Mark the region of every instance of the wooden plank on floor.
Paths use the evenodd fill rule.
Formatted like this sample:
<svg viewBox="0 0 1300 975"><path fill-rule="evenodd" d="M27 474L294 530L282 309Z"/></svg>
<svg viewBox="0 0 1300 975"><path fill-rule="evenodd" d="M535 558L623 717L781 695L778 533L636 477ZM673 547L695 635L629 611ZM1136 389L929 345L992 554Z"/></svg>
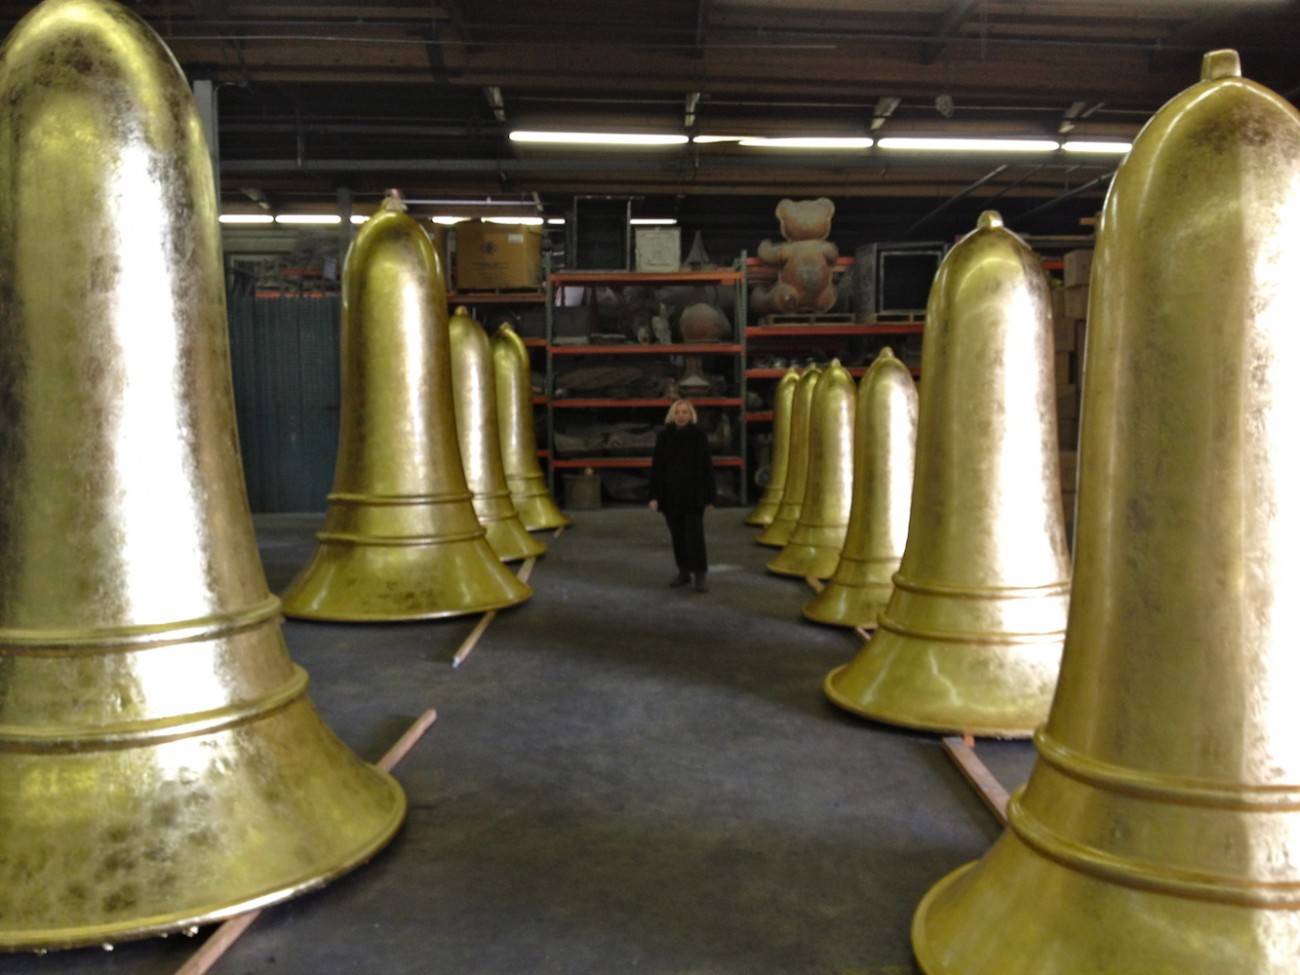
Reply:
<svg viewBox="0 0 1300 975"><path fill-rule="evenodd" d="M470 654L497 614L498 610L492 610L484 614L453 657L452 664L453 668L458 668ZM529 557L523 564L518 574L519 581L526 583L536 562L536 557Z"/></svg>
<svg viewBox="0 0 1300 975"><path fill-rule="evenodd" d="M974 748L972 739L946 735L942 740L942 746L964 776L975 788L980 797L994 814L1001 824L1005 826L1007 822L1007 806L1010 796L977 755Z"/></svg>

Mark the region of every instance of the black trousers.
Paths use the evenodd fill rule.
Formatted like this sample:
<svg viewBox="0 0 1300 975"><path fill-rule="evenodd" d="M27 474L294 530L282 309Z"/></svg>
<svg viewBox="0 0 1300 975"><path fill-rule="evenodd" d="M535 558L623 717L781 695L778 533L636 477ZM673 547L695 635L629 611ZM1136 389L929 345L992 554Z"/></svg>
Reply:
<svg viewBox="0 0 1300 975"><path fill-rule="evenodd" d="M700 509L682 511L675 511L664 515L671 535L675 562L680 571L685 572L703 573L707 571L708 564L704 530L704 511Z"/></svg>

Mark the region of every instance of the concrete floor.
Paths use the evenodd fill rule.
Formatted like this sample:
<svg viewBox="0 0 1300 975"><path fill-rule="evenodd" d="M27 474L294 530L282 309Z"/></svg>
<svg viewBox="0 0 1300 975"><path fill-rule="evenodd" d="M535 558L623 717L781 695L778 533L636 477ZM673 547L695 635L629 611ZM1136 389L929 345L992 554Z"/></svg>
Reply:
<svg viewBox="0 0 1300 975"><path fill-rule="evenodd" d="M925 891L947 872L982 854L1001 829L943 752L936 737L859 721L824 701L820 681L858 648L852 633L802 621L807 585L763 571L775 550L758 546L739 509L721 509L708 517L712 592L703 595L665 587L674 571L663 521L641 507L581 511L532 570L533 599L498 616L461 668L449 663L479 618L426 623L364 625L285 623L289 651L312 677L311 696L327 722L360 755L375 762L425 708L437 708L439 720L394 771L410 801L406 823L392 844L368 864L323 889L267 911L214 967L213 975L575 975L910 975L915 972L908 934L912 912ZM50 954L0 956L1 975L171 975L200 947L207 930L192 940L181 936ZM269 583L278 592L308 560L319 515L259 516L257 527ZM1029 743L979 743L978 752L1008 789L1026 778L1034 755Z"/></svg>

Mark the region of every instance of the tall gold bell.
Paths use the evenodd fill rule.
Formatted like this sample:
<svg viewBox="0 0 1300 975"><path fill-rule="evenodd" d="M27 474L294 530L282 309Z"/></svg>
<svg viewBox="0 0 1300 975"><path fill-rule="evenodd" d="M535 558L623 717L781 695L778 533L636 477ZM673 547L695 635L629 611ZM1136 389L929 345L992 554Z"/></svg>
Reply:
<svg viewBox="0 0 1300 975"><path fill-rule="evenodd" d="M391 200L360 228L345 261L343 288L341 415L336 471L323 531L312 559L283 594L285 614L296 617L359 622L448 617L514 606L533 593L499 562L478 521L462 467L452 402L451 355L446 328L445 291L437 253L422 228Z"/></svg>
<svg viewBox="0 0 1300 975"><path fill-rule="evenodd" d="M1009 803L1009 829L985 857L942 880L922 901L912 926L915 952L929 975L1239 975L1294 975L1300 967L1300 685L1295 643L1300 621L1300 498L1294 441L1300 409L1300 115L1287 101L1241 76L1235 51L1208 53L1200 82L1169 101L1146 125L1117 174L1102 212L1094 260L1081 435L1075 587L1057 697L1036 741L1038 760L1028 783Z"/></svg>
<svg viewBox="0 0 1300 975"><path fill-rule="evenodd" d="M1069 600L1069 566L1058 470L1053 335L1048 287L1039 258L990 211L984 212L977 229L955 246L942 262L928 301L915 473L907 543L892 594L874 636L850 664L829 674L823 686L832 703L868 717L913 728L1002 737L1027 737L1046 717L1056 680Z"/></svg>
<svg viewBox="0 0 1300 975"><path fill-rule="evenodd" d="M853 454L856 387L851 374L834 359L816 384L811 404L809 444L804 495L797 522L786 545L766 566L774 573L801 577L827 578L833 573L846 535L852 500L854 459Z"/></svg>
<svg viewBox="0 0 1300 975"><path fill-rule="evenodd" d="M456 426L465 476L473 497L474 509L498 558L506 562L538 556L546 552L546 546L527 532L512 501L503 463L498 419L495 374L490 341L481 325L471 317L466 306L458 306L450 319L449 330L453 368L452 373Z"/></svg>
<svg viewBox="0 0 1300 975"><path fill-rule="evenodd" d="M504 473L511 500L525 528L530 531L551 530L572 524L572 520L561 511L552 499L539 464L533 422L531 368L527 349L523 341L509 325L502 324L491 338L500 444Z"/></svg>
<svg viewBox="0 0 1300 975"><path fill-rule="evenodd" d="M791 367L777 384L773 401L772 452L769 481L761 498L755 507L744 520L745 524L764 528L773 521L784 492L788 465L792 403L799 376L797 369Z"/></svg>
<svg viewBox="0 0 1300 975"><path fill-rule="evenodd" d="M825 588L802 608L804 616L814 621L838 626L875 628L877 615L884 609L893 590L892 578L900 564L906 541L914 472L918 401L916 386L909 369L887 347L882 350L861 381L857 395L854 428L853 496L846 537L833 573Z"/></svg>
<svg viewBox="0 0 1300 975"><path fill-rule="evenodd" d="M185 78L158 37L124 7L101 0L47 0L19 22L0 53L0 332L0 386L5 392L0 438L0 833L0 951L102 944L176 930L274 903L323 884L368 859L392 837L406 812L403 794L392 778L363 763L328 730L306 696L307 674L290 660L259 559L240 467L229 362L221 248L210 161Z"/></svg>
<svg viewBox="0 0 1300 975"><path fill-rule="evenodd" d="M820 366L812 365L805 370L797 382L792 399L789 444L786 475L781 499L772 521L756 538L758 544L782 548L788 543L797 524L804 497L807 478L813 395L822 373Z"/></svg>

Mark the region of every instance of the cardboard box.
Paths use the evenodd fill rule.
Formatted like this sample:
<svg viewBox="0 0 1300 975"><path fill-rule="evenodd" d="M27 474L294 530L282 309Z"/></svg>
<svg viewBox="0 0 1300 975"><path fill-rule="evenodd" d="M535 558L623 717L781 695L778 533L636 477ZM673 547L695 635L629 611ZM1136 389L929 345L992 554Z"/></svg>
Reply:
<svg viewBox="0 0 1300 975"><path fill-rule="evenodd" d="M1057 354L1076 351L1077 347L1078 330L1076 322L1072 320L1058 319L1054 322L1054 346Z"/></svg>
<svg viewBox="0 0 1300 975"><path fill-rule="evenodd" d="M678 272L681 268L681 249L680 228L654 227L636 227L635 232L635 271L640 272L667 273Z"/></svg>
<svg viewBox="0 0 1300 975"><path fill-rule="evenodd" d="M540 226L497 224L467 221L455 225L456 249L456 290L465 291L539 287L542 279L541 250L542 232Z"/></svg>
<svg viewBox="0 0 1300 975"><path fill-rule="evenodd" d="M1066 320L1072 321L1086 319L1088 311L1089 289L1087 285L1065 288L1064 308Z"/></svg>
<svg viewBox="0 0 1300 975"><path fill-rule="evenodd" d="M1063 263L1064 275L1064 284L1067 289L1072 287L1085 286L1089 285L1094 250L1088 249L1070 251L1064 255Z"/></svg>

